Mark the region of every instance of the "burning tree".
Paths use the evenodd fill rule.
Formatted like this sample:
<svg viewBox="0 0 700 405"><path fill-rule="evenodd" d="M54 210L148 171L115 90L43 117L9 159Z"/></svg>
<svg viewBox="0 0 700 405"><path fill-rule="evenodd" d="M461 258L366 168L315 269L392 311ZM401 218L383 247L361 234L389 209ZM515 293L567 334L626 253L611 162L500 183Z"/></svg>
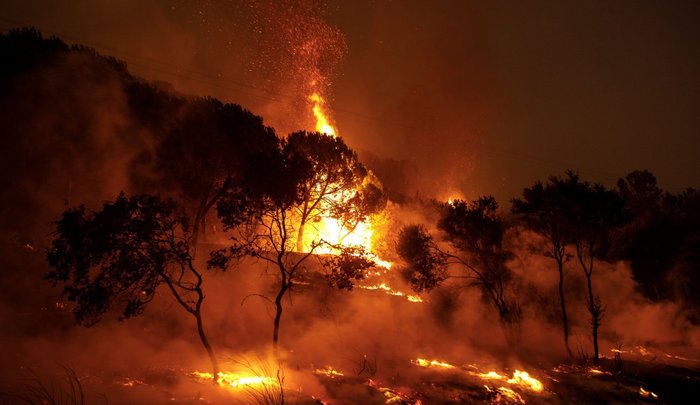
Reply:
<svg viewBox="0 0 700 405"><path fill-rule="evenodd" d="M218 377L219 367L216 357L204 331L201 310L204 299L202 274L195 268L190 246L190 232L187 218L178 214L176 204L170 200L161 200L158 196L138 195L127 198L122 192L114 202L106 202L99 212L89 212L82 206L67 210L56 223L56 230L53 241L47 251L48 264L53 269L44 276L54 284L60 283L64 284L63 294L76 304L73 311L78 324L89 326L95 325L112 306L121 306L121 320L142 314L146 307L153 299L158 288L164 284L181 307L195 318L199 337L210 359L215 382Z"/></svg>
<svg viewBox="0 0 700 405"><path fill-rule="evenodd" d="M380 189L371 183L360 189L368 175L367 169L360 163L356 154L345 144L341 138L315 132L298 131L289 135L284 145L283 153L290 159L302 159L309 164L308 176L305 176L299 184L300 202L294 205L294 211L298 218L298 225L296 231L296 251L301 252L305 251L304 237L306 233L306 225L330 216L341 221L338 238L341 240L350 233L371 213L381 209L382 194Z"/></svg>
<svg viewBox="0 0 700 405"><path fill-rule="evenodd" d="M423 227L415 225L403 228L399 234L398 253L408 266L407 273L414 290L419 291L432 289L450 277L470 279L471 284L480 288L486 298L498 311L499 319L503 325L511 325L520 319L520 308L507 293L507 285L511 278L511 274L505 263L510 254L501 247L505 228L502 220L497 214L497 201L492 197L483 197L471 202L459 200L441 206L441 216L437 224L450 248L441 248ZM468 271L465 275L447 275L446 268L455 263Z"/></svg>
<svg viewBox="0 0 700 405"><path fill-rule="evenodd" d="M296 251L298 228L302 226L294 215L300 212L315 214L326 200L313 200L314 207L308 207L310 195L329 197L323 193L310 190L313 179L323 182L320 186L330 190L343 190L332 184L326 184L326 175L335 176L336 171L329 171L327 166L320 164L306 153L289 153L288 142L299 142L297 137L306 137L307 146L312 148L313 139L323 145L320 150L329 145L334 147L325 150L328 161L341 161L338 157L329 156L335 153L355 156L340 139L299 133L281 144L279 152L264 159L257 159L248 166L248 172L243 183L231 183L217 205L217 211L224 228L232 233L231 246L212 253L208 266L225 270L233 260L250 257L269 263L278 270L279 284L276 295L272 301L276 310L273 325L273 354L278 358L279 333L285 295L293 289L300 273L304 270L309 258L316 257L323 268L328 271L327 279L330 285L343 289L352 289L354 280L364 279L364 270L374 265L363 247L334 245L321 239L312 241L303 253ZM318 256L320 249L335 252L324 258ZM307 222L312 216L306 216Z"/></svg>

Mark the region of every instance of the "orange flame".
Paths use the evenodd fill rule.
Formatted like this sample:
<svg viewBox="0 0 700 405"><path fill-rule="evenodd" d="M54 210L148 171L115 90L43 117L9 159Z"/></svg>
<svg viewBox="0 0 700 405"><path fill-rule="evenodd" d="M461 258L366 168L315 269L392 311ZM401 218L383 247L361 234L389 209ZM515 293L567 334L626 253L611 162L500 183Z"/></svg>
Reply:
<svg viewBox="0 0 700 405"><path fill-rule="evenodd" d="M313 373L317 375L322 375L326 376L330 378L340 377L344 376L344 372L338 371L329 366L325 367L327 368L313 370Z"/></svg>
<svg viewBox="0 0 700 405"><path fill-rule="evenodd" d="M533 391L538 392L542 391L544 387L542 383L538 380L534 378L530 377L529 373L525 371L515 370L511 379L507 380L508 383L525 387L529 388Z"/></svg>
<svg viewBox="0 0 700 405"><path fill-rule="evenodd" d="M277 385L278 383L275 378L267 376L261 376L250 374L238 374L238 373L222 371L218 373L219 378L218 383L219 386L230 389L236 389L248 386L264 386ZM204 380L212 380L213 374L209 372L203 372L195 371L191 374L196 378Z"/></svg>
<svg viewBox="0 0 700 405"><path fill-rule="evenodd" d="M327 135L335 137L336 136L336 132L335 128L331 125L329 120L325 113L324 108L325 100L318 93L314 93L308 98L313 104L312 111L315 117L317 122L315 127L316 131L323 133Z"/></svg>
<svg viewBox="0 0 700 405"><path fill-rule="evenodd" d="M423 358L419 358L411 362L418 366L423 367L429 368L434 367L450 369L454 368L456 367L448 363L435 360L428 360Z"/></svg>

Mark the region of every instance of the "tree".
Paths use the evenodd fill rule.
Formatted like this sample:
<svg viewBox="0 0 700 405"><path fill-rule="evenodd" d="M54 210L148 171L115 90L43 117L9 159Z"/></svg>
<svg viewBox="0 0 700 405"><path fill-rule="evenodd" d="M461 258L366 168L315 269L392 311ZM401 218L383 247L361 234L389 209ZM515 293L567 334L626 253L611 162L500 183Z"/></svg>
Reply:
<svg viewBox="0 0 700 405"><path fill-rule="evenodd" d="M569 176L567 181L569 185L568 190L572 193L571 198L572 204L568 219L569 223L568 230L570 239L574 244L577 258L586 278L587 294L586 301L589 314L595 361L599 361L598 332L603 314L605 309L600 299L594 292L592 281L595 259L603 257L609 245L609 240L612 230L623 224L624 218L623 212L624 202L619 194L599 184L593 184L578 181L578 176Z"/></svg>
<svg viewBox="0 0 700 405"><path fill-rule="evenodd" d="M243 166L251 157L266 153L275 148L278 141L273 129L263 126L262 119L237 105L226 103L210 98L191 99L176 112L179 118L171 122L155 152L156 186L177 191L182 199L191 207L193 222L192 232L195 246L198 236L206 236L206 217L225 191L224 183L240 179Z"/></svg>
<svg viewBox="0 0 700 405"><path fill-rule="evenodd" d="M513 200L513 212L518 215L534 230L544 235L551 242L551 251L545 251L545 255L554 258L557 263L560 278L559 289L567 350L571 353L568 347L568 326L563 286L563 265L570 257L566 252L566 244L572 244L575 249L575 255L584 274L587 288L586 307L590 316L591 333L595 360L599 360L598 333L604 311L604 307L599 297L595 295L592 282L595 259L603 258L609 246L611 231L624 222L623 201L619 194L601 185L580 181L578 174L568 170L565 178L551 177L545 187L540 183L524 191L522 200Z"/></svg>
<svg viewBox="0 0 700 405"><path fill-rule="evenodd" d="M306 225L330 214L343 219L344 224L354 227L367 215L369 210L377 209L381 200L376 193L379 188L365 188L365 192L357 192L368 174L367 170L359 161L356 153L349 148L340 137L333 137L316 132L299 131L289 135L283 146L283 152L290 160L303 159L310 165L308 175L299 184L300 190L300 203L295 205L294 210L298 218L298 226L296 234L296 250L300 252L305 251L304 240ZM353 209L346 209L349 205Z"/></svg>
<svg viewBox="0 0 700 405"><path fill-rule="evenodd" d="M310 258L315 257L318 248L325 246L337 250L339 254L320 259L319 263L328 271L327 278L330 285L342 289L352 289L354 280L364 279L364 270L374 265L363 248L334 246L323 240L313 241L305 253L295 252L296 233L294 216L308 200L310 179L321 178L315 170L323 170L312 161L308 161L305 154L285 154L282 147L279 153L269 156L267 160L257 159L246 169L251 172L245 176L246 183L230 183L217 205L217 213L225 229L232 233L231 243L229 247L212 253L209 263L210 267L225 270L234 262L244 257L250 257L269 263L279 272L279 283L275 297L270 300L275 306L272 343L274 357L279 358L279 333L283 310L283 300L286 294L293 290L298 276L302 272Z"/></svg>
<svg viewBox="0 0 700 405"><path fill-rule="evenodd" d="M161 200L158 196L138 195L127 197L122 193L112 202L106 202L99 212L88 212L84 206L67 210L56 223L56 231L52 242L47 251L47 259L51 270L44 276L55 285L59 283L64 285L63 292L75 305L73 311L77 323L87 326L95 325L111 307L120 306L121 320L142 314L160 286L165 285L180 306L195 318L199 337L210 359L215 382L218 378L219 369L217 359L204 331L201 310L204 299L202 274L195 268L189 241L190 234L187 218L178 214L176 204L170 200Z"/></svg>
<svg viewBox="0 0 700 405"><path fill-rule="evenodd" d="M510 254L501 248L505 228L501 218L497 215L497 203L493 197L483 197L472 202L468 202L460 200L442 205L440 218L437 225L451 249L440 248L423 226L413 225L405 227L399 233L397 252L407 265L407 274L414 290L418 292L434 288L450 277L468 278L472 285L480 288L485 297L498 311L499 319L504 326L517 322L520 316L520 310L516 303L507 296L507 287L511 274L505 263ZM451 264L457 264L468 271L464 276L447 275L446 269Z"/></svg>
<svg viewBox="0 0 700 405"><path fill-rule="evenodd" d="M524 188L522 199L512 199L512 212L520 217L528 227L545 237L549 243L549 249L543 251L543 255L551 258L555 261L559 277L558 288L562 320L564 343L569 356L572 356L569 341L569 329L564 286L564 265L571 258L566 252L566 245L569 241L567 229L567 208L571 203L567 201L568 191L566 193L567 181L556 177L551 177L546 185L539 182L529 188ZM568 179L572 179L573 173L567 172Z"/></svg>
<svg viewBox="0 0 700 405"><path fill-rule="evenodd" d="M445 233L447 239L455 249L467 254L466 259L461 256L455 258L475 275L474 285L478 285L497 309L499 314L499 319L505 324L516 322L520 316L520 308L514 301L506 296L506 286L512 275L505 263L511 255L501 247L505 228L502 218L497 213L498 205L494 197L486 196L471 202L457 200L443 206L444 213L438 223L438 228Z"/></svg>

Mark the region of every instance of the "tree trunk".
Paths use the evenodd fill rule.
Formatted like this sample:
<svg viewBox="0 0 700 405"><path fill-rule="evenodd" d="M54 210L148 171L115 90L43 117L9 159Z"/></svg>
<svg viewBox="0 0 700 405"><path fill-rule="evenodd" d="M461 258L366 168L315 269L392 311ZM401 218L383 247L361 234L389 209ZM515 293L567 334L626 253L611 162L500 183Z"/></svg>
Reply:
<svg viewBox="0 0 700 405"><path fill-rule="evenodd" d="M274 320L273 335L273 354L276 360L279 362L279 335L280 323L283 310L282 304L282 300L285 293L287 289L287 285L284 281L275 299L276 312Z"/></svg>
<svg viewBox="0 0 700 405"><path fill-rule="evenodd" d="M595 303L594 298L592 286L591 273L587 272L586 273L588 291L589 311L591 317L592 337L593 341L594 351L594 359L597 364L599 361L598 333L598 329L600 324L600 312Z"/></svg>
<svg viewBox="0 0 700 405"><path fill-rule="evenodd" d="M218 383L219 375L219 365L213 350L205 334L204 330L200 311L199 310L194 313L197 321L197 327L199 336L202 343L205 348L210 359L213 371L213 380L215 384Z"/></svg>
<svg viewBox="0 0 700 405"><path fill-rule="evenodd" d="M563 263L558 259L559 283L559 293L562 315L563 329L565 345L569 357L573 357L570 347L569 342L569 329L567 313L566 308L564 288L564 274Z"/></svg>
<svg viewBox="0 0 700 405"><path fill-rule="evenodd" d="M304 234L305 226L305 221L302 217L301 223L300 221L297 234L296 248L296 252L303 252L304 250L303 238Z"/></svg>

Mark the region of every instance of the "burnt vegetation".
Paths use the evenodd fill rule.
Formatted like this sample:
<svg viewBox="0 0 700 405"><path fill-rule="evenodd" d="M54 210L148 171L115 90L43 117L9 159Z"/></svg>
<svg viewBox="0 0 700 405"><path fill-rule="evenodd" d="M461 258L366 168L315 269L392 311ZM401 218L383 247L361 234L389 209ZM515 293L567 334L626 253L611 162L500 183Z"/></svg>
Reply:
<svg viewBox="0 0 700 405"><path fill-rule="evenodd" d="M302 130L281 137L259 117L237 105L210 98L190 97L130 75L125 63L81 46L70 46L56 38L45 38L33 28L0 34L0 109L0 147L3 153L0 187L7 191L0 215L3 269L27 268L26 272L4 271L1 278L11 291L1 297L4 306L18 312L64 299L75 323L91 327L109 317L125 320L144 314L159 293L172 297L176 309L194 318L192 329L208 356L214 382L219 378L219 345L207 328L217 329L207 318L208 289L220 272L273 273L270 289L259 295L271 309L271 345L278 381L285 358L284 322L293 294L323 285L338 296L354 289L377 268L377 257L360 246L345 246L341 242L364 222L396 205L415 204L430 220L408 224L399 219L385 236L398 272L413 291L427 297L449 297L449 312L461 305L451 292L478 291L489 318L503 330L508 346L518 346L529 308L545 313L538 300L557 303L553 312L566 353L574 358L570 340L574 326L584 324L594 363L605 361L599 343L610 314L597 284L600 268L609 263L628 261L637 292L651 303L676 303L695 326L700 324L700 191L690 188L675 194L661 189L650 171L635 171L620 179L614 188L586 181L571 171L529 186L505 208L492 196L446 202L426 201L383 190L382 178L371 172L342 138ZM527 271L553 273L557 280L546 293L530 287L528 275L513 270L518 255L544 256L551 266ZM339 243L311 237L309 232L324 216L340 223ZM514 240L529 232L542 239L527 252L515 248ZM370 368L373 377L382 364L363 356L358 376ZM583 303L588 319L572 319L572 306ZM16 333L28 336L44 333L45 329L28 327ZM620 346L614 360L617 374L623 371ZM43 327L65 328L63 317ZM83 396L80 380L71 369L70 376ZM37 251L46 253L40 261L26 254ZM572 287L575 270L584 282ZM285 402L285 392L281 387L274 395ZM119 119L105 112L119 110ZM109 158L118 150L120 159Z"/></svg>

